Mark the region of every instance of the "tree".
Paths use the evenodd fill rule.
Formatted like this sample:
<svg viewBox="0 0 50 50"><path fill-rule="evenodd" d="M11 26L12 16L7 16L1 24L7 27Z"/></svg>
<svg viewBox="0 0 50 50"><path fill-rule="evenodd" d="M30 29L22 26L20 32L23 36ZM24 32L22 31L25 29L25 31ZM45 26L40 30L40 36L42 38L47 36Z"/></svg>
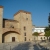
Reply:
<svg viewBox="0 0 50 50"><path fill-rule="evenodd" d="M45 36L49 37L50 35L50 30L45 32Z"/></svg>
<svg viewBox="0 0 50 50"><path fill-rule="evenodd" d="M38 32L34 32L33 34L34 36L38 36L40 34Z"/></svg>
<svg viewBox="0 0 50 50"><path fill-rule="evenodd" d="M48 27L46 27L45 32L45 36L47 37L47 41L49 36L50 36L50 14L49 12L48 23Z"/></svg>
<svg viewBox="0 0 50 50"><path fill-rule="evenodd" d="M37 32L35 32L34 31L33 36L37 36L37 41L38 39L38 37L39 33Z"/></svg>
<svg viewBox="0 0 50 50"><path fill-rule="evenodd" d="M44 27L46 28L45 31L45 32L50 30L50 28L48 27Z"/></svg>
<svg viewBox="0 0 50 50"><path fill-rule="evenodd" d="M48 27L46 27L45 31L45 35L47 38L48 41L48 37L50 36L50 28Z"/></svg>

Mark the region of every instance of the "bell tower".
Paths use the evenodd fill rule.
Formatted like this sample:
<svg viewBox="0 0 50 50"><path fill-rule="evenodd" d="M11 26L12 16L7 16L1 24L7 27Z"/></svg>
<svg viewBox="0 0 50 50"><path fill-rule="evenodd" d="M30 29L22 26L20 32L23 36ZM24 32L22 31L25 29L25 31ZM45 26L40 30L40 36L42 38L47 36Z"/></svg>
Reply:
<svg viewBox="0 0 50 50"><path fill-rule="evenodd" d="M2 27L3 23L2 25L3 21L3 6L0 6L0 43L2 43Z"/></svg>
<svg viewBox="0 0 50 50"><path fill-rule="evenodd" d="M20 39L21 37L20 41L32 41L32 22L31 17L31 13L26 11L21 10L17 12L14 16L14 20L20 21L19 22L20 26L20 32L21 36Z"/></svg>

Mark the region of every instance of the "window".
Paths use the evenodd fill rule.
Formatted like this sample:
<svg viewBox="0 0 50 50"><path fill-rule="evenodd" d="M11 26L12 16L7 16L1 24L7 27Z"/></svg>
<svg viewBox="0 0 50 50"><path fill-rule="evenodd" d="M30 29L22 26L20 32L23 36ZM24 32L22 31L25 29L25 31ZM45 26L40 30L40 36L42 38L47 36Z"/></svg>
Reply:
<svg viewBox="0 0 50 50"><path fill-rule="evenodd" d="M26 32L25 31L24 36L26 36Z"/></svg>
<svg viewBox="0 0 50 50"><path fill-rule="evenodd" d="M24 30L26 30L26 27L24 25Z"/></svg>
<svg viewBox="0 0 50 50"><path fill-rule="evenodd" d="M28 18L25 19L28 20Z"/></svg>
<svg viewBox="0 0 50 50"><path fill-rule="evenodd" d="M29 40L30 42L30 39Z"/></svg>
<svg viewBox="0 0 50 50"><path fill-rule="evenodd" d="M44 38L45 40L45 37Z"/></svg>
<svg viewBox="0 0 50 50"><path fill-rule="evenodd" d="M12 37L12 42L15 42L15 37Z"/></svg>
<svg viewBox="0 0 50 50"><path fill-rule="evenodd" d="M24 40L26 41L26 36Z"/></svg>
<svg viewBox="0 0 50 50"><path fill-rule="evenodd" d="M42 36L41 39L42 41Z"/></svg>
<svg viewBox="0 0 50 50"><path fill-rule="evenodd" d="M13 24L12 26L11 24L10 28L14 28Z"/></svg>

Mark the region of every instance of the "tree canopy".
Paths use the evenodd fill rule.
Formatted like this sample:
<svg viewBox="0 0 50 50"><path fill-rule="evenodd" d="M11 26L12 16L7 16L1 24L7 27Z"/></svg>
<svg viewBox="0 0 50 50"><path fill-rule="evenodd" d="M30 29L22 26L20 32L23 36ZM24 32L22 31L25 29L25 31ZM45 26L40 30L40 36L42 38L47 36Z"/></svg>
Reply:
<svg viewBox="0 0 50 50"><path fill-rule="evenodd" d="M50 36L50 28L48 27L46 27L45 32L45 36L48 37Z"/></svg>
<svg viewBox="0 0 50 50"><path fill-rule="evenodd" d="M50 30L50 28L48 27L46 27L45 32Z"/></svg>
<svg viewBox="0 0 50 50"><path fill-rule="evenodd" d="M34 32L33 35L34 36L38 36L40 34L38 32Z"/></svg>
<svg viewBox="0 0 50 50"><path fill-rule="evenodd" d="M49 37L50 35L50 30L49 30L45 32L45 36Z"/></svg>

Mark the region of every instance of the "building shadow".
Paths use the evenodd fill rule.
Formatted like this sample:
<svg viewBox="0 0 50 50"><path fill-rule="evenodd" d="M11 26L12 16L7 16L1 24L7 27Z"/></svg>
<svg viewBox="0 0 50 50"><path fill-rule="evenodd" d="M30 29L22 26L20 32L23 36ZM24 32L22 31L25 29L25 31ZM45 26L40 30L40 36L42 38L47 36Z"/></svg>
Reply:
<svg viewBox="0 0 50 50"><path fill-rule="evenodd" d="M38 45L33 45L33 50L38 50L40 49L36 46Z"/></svg>
<svg viewBox="0 0 50 50"><path fill-rule="evenodd" d="M24 42L26 43L22 43L17 46L16 46L11 50L29 50L29 45L32 43L28 42Z"/></svg>

